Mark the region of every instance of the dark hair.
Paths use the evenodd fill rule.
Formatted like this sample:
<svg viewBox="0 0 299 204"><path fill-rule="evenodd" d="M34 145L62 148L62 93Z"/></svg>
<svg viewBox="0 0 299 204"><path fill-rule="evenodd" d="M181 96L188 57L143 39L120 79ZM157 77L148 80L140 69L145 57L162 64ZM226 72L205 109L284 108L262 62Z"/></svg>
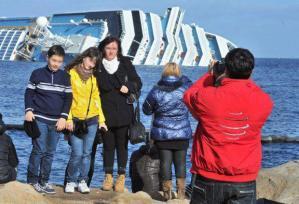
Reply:
<svg viewBox="0 0 299 204"><path fill-rule="evenodd" d="M57 55L63 57L65 56L65 52L63 47L60 45L54 45L50 47L47 54L49 59L51 57L54 55Z"/></svg>
<svg viewBox="0 0 299 204"><path fill-rule="evenodd" d="M92 58L96 58L96 60L97 62L100 57L100 55L98 49L95 47L91 47L85 50L85 51L74 58L69 64L65 66L65 70L68 71L69 71L76 66L82 63L84 58L88 57Z"/></svg>
<svg viewBox="0 0 299 204"><path fill-rule="evenodd" d="M104 50L107 45L113 42L116 42L118 47L118 51L117 56L119 60L123 55L122 54L121 41L119 40L120 39L115 37L109 36L107 37L103 40L102 40L98 46L98 49L102 56L105 57L105 50Z"/></svg>
<svg viewBox="0 0 299 204"><path fill-rule="evenodd" d="M228 76L228 77L236 79L248 79L250 76L254 67L255 62L253 54L250 51L246 49L240 48L236 48L234 49L233 49L229 52L228 53L225 58L225 64Z"/></svg>

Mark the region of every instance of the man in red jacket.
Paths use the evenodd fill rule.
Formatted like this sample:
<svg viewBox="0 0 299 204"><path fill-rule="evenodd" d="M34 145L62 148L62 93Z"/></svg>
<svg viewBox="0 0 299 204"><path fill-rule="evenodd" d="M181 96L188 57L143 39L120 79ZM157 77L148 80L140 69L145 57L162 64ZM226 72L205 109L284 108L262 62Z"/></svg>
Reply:
<svg viewBox="0 0 299 204"><path fill-rule="evenodd" d="M195 174L196 178L191 199L191 204L198 204L203 203L207 204L230 203L247 204L256 203L256 185L255 181L259 170L261 166L262 150L261 143L261 131L263 126L271 112L273 105L271 98L258 86L250 79L254 65L254 57L247 49L237 48L230 51L225 58L225 69L224 76L218 86L214 86L215 82L215 72L210 71L202 77L192 86L185 92L184 97L185 102L193 116L199 121L196 132L194 136L192 154L191 158L192 162L191 173Z"/></svg>

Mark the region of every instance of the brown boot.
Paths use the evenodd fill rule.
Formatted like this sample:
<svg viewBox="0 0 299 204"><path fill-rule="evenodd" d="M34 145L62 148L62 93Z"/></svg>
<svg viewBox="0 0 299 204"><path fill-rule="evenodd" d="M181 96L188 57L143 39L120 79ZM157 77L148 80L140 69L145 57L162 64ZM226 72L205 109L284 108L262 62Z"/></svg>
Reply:
<svg viewBox="0 0 299 204"><path fill-rule="evenodd" d="M111 191L113 187L113 179L112 174L106 174L105 176L105 180L104 180L102 189L105 191Z"/></svg>
<svg viewBox="0 0 299 204"><path fill-rule="evenodd" d="M185 198L185 178L177 178L177 199L184 200Z"/></svg>
<svg viewBox="0 0 299 204"><path fill-rule="evenodd" d="M163 181L162 185L163 195L166 200L171 200L172 198L172 181L170 180L165 180L167 181Z"/></svg>
<svg viewBox="0 0 299 204"><path fill-rule="evenodd" d="M114 190L116 192L124 193L122 192L124 192L125 184L125 176L126 175L122 174L120 175L119 175L115 183Z"/></svg>

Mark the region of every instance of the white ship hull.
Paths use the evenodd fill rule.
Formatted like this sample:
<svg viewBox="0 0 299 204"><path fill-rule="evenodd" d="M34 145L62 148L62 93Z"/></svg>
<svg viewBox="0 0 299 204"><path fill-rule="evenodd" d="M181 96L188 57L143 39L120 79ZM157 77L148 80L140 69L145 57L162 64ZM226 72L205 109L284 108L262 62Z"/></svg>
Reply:
<svg viewBox="0 0 299 204"><path fill-rule="evenodd" d="M177 7L173 7L166 10L164 17L153 13L145 13L139 10L103 11L55 14L51 17L0 19L0 60L20 60L45 61L45 54L49 47L55 44L60 44L65 48L68 58L71 59L89 47L98 45L101 40L110 35L121 38L123 55L130 57L134 65L164 65L168 62L175 62L184 66L207 66L212 59L221 60L232 49L237 46L222 36L206 32L203 28L195 24L189 25L183 23L185 11Z"/></svg>

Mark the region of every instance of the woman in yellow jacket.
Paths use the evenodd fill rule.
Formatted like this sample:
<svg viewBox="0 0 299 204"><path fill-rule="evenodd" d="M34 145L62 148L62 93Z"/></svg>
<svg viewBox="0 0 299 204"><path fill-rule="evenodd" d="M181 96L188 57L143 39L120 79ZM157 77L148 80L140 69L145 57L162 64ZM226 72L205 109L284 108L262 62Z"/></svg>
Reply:
<svg viewBox="0 0 299 204"><path fill-rule="evenodd" d="M72 105L67 123L67 129L74 132L70 137L71 150L72 150L69 162L68 163L66 173L66 180L65 193L74 193L76 187L78 187L78 191L82 193L89 193L90 191L87 185L88 173L90 166L91 155L92 147L95 137L98 128L103 128L107 130L107 128L104 115L102 111L101 102L97 85L97 81L95 77L93 77L93 72L97 62L99 55L97 48L91 47L73 60L66 68L70 75L73 97ZM78 135L75 130L74 121L85 120L88 129L87 133Z"/></svg>

